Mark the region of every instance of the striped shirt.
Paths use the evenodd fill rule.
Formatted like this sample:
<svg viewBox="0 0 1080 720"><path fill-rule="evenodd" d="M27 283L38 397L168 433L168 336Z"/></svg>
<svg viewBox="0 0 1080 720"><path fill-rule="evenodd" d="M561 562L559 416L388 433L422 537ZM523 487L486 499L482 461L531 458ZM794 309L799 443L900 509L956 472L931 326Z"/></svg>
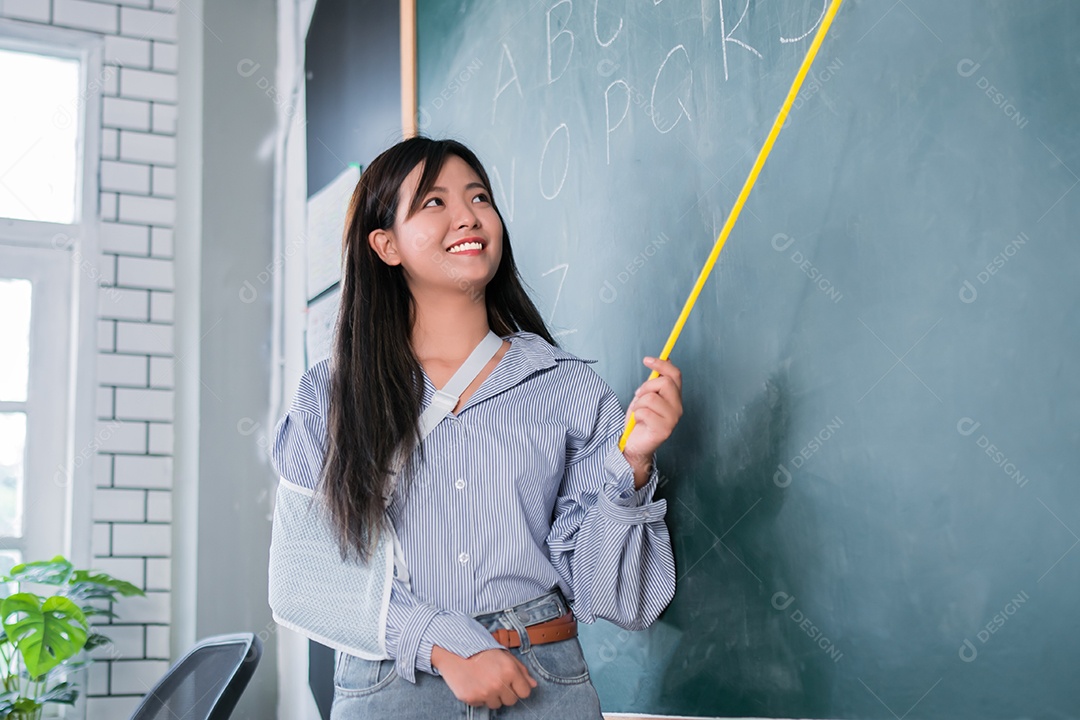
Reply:
<svg viewBox="0 0 1080 720"><path fill-rule="evenodd" d="M582 359L553 346L534 333L521 331L504 337L512 343L494 369L456 414L448 414L423 441L423 457L411 488L397 490L389 508L410 575L410 586L394 579L387 620L386 647L400 676L415 683L415 669L438 675L429 660L434 644L463 657L500 646L472 615L506 609L560 586L579 621L590 623L601 617L631 631L648 627L674 596L675 570L663 499L652 500L658 479L655 457L649 482L635 491L633 470L618 447L626 412L607 383ZM305 372L289 411L277 425L272 455L279 474L294 484L315 490L325 440L329 393L329 360L323 360ZM436 389L424 372L423 408L429 404Z"/></svg>

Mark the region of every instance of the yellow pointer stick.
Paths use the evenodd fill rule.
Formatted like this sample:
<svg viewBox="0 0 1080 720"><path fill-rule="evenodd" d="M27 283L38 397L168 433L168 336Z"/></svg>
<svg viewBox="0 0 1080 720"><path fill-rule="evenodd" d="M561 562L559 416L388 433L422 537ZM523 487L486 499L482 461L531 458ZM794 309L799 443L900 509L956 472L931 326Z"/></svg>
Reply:
<svg viewBox="0 0 1080 720"><path fill-rule="evenodd" d="M668 359L692 308L726 241L787 117L793 103L834 18L843 0L833 0L826 13L807 53L768 136L759 153L749 175L693 288L659 357L664 360ZM633 412L619 441L620 450L624 450L626 442L636 423ZM649 379L657 378L660 374L655 370L650 374Z"/></svg>

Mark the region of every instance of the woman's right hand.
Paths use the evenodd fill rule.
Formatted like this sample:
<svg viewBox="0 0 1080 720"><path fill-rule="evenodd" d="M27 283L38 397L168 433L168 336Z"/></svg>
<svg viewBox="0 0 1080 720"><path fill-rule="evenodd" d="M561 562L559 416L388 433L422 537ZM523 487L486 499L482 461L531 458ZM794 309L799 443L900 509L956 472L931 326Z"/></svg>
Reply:
<svg viewBox="0 0 1080 720"><path fill-rule="evenodd" d="M508 650L492 649L480 652L468 658L463 658L438 646L434 646L431 655L431 663L439 672L457 698L470 706L477 707L485 705L493 710L505 705L512 705L520 699L527 698L537 684L523 663Z"/></svg>

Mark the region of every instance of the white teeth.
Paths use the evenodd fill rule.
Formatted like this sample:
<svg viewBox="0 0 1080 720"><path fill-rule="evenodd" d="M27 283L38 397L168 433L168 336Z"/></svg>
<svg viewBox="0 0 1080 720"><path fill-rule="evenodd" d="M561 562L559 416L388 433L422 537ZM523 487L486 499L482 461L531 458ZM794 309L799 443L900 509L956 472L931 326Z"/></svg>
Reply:
<svg viewBox="0 0 1080 720"><path fill-rule="evenodd" d="M479 250L483 247L481 243L477 242L467 242L455 246L447 251L451 253L455 253L466 250Z"/></svg>

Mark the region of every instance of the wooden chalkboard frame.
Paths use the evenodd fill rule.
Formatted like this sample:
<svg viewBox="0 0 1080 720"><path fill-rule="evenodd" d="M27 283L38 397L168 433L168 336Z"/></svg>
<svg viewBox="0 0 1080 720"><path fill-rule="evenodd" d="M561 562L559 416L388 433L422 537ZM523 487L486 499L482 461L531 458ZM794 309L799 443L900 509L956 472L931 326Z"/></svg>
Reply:
<svg viewBox="0 0 1080 720"><path fill-rule="evenodd" d="M400 7L401 85L402 133L404 138L414 137L417 133L418 91L416 4L416 0L401 0Z"/></svg>

